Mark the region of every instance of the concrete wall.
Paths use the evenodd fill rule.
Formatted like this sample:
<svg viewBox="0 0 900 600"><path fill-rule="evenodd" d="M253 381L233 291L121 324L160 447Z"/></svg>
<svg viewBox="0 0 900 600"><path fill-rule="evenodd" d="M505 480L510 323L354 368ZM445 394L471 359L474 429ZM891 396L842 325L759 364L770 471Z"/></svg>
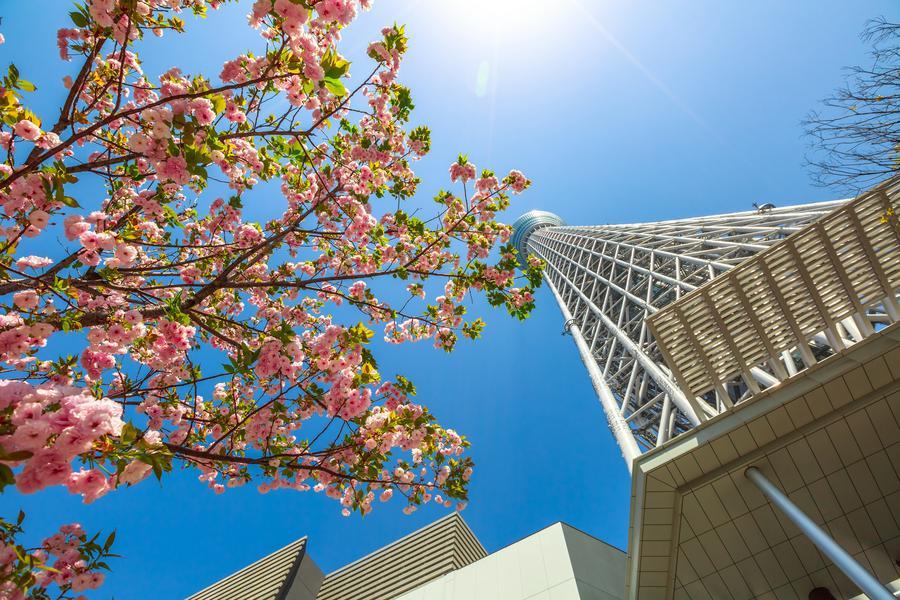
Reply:
<svg viewBox="0 0 900 600"><path fill-rule="evenodd" d="M282 596L275 600L315 600L319 590L325 578L325 574L321 570L308 555L304 555L301 562L298 566L292 582L288 582L289 587L282 591Z"/></svg>
<svg viewBox="0 0 900 600"><path fill-rule="evenodd" d="M469 565L448 574L401 596L396 600L620 600L624 598L625 556L623 552L562 523L557 523Z"/></svg>
<svg viewBox="0 0 900 600"><path fill-rule="evenodd" d="M581 600L619 600L625 598L625 578L626 554L620 550L565 524L561 524L563 529L570 558Z"/></svg>

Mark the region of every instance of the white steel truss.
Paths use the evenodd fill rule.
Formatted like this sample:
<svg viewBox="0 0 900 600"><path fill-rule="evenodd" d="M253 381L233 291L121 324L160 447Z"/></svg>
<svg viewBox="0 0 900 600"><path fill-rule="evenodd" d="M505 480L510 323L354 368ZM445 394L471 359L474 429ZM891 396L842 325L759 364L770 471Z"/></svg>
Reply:
<svg viewBox="0 0 900 600"><path fill-rule="evenodd" d="M748 391L737 388L700 397L683 391L667 367L645 320L667 305L845 204L844 200L775 208L769 205L750 211L642 224L592 226L566 226L557 215L535 210L516 220L513 239L522 257L532 253L546 262L544 276L559 305L565 319L565 330L573 336L629 469L633 459L643 451L659 445L730 406ZM768 368L752 367L749 387L756 389L769 387L792 373L784 373L794 361L786 361ZM811 350L826 355L832 352L824 335ZM850 337L849 327L840 331Z"/></svg>

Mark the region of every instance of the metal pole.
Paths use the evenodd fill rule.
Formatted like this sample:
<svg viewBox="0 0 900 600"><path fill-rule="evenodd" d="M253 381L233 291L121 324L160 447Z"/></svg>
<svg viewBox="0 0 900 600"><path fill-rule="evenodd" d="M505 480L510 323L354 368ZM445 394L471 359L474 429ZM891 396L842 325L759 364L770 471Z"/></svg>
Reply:
<svg viewBox="0 0 900 600"><path fill-rule="evenodd" d="M615 397L612 391L606 383L585 341L577 324L573 320L570 327L570 332L575 342L581 358L587 370L594 388L600 400L608 421L610 429L619 446L630 473L632 472L632 463L641 453L630 427L621 414ZM548 286L552 291L567 322L573 319L572 315L552 281L545 276Z"/></svg>
<svg viewBox="0 0 900 600"><path fill-rule="evenodd" d="M872 600L895 600L895 596L833 539L807 516L756 468L751 466L745 470L745 476L752 481L769 500L775 506L800 529L802 533L852 581Z"/></svg>
<svg viewBox="0 0 900 600"><path fill-rule="evenodd" d="M578 295L621 345L644 369L653 378L657 385L666 392L692 425L699 425L700 419L691 402L681 390L646 353L624 332L592 301L558 268L553 263L548 263L573 292ZM557 293L557 299L561 308L566 305ZM545 271L544 279L552 284L550 277Z"/></svg>

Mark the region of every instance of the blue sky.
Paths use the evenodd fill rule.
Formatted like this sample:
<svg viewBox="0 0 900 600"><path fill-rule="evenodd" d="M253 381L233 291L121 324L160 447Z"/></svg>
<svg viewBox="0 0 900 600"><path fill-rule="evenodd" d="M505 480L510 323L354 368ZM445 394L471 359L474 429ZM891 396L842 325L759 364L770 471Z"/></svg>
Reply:
<svg viewBox="0 0 900 600"><path fill-rule="evenodd" d="M832 199L836 192L813 187L802 163L806 148L798 121L843 80L842 67L867 61L858 34L869 17L899 15L895 1L778 2L555 0L540 4L523 0L380 0L346 34L343 48L357 58L382 25L406 23L412 44L401 75L414 92L416 121L433 127L433 153L419 164L423 201L447 183L446 168L459 152L466 152L479 167L522 169L535 183L505 216L509 221L532 207L553 211L574 224L637 222L749 208L752 202L788 203ZM477 468L465 517L485 546L492 551L559 519L624 549L626 543L630 481L570 338L561 336L562 320L548 290L540 290L535 317L522 324L476 306L489 323L485 338L448 356L425 345L379 348L381 365L412 377L425 401L445 424L469 436ZM404 517L399 504L382 506L369 517L341 518L337 504L316 494L281 491L262 496L250 487L215 496L190 471L173 473L162 488L153 481L111 494L89 506L57 489L26 498L10 492L0 497L0 514L11 515L22 505L29 511L28 529L41 536L63 521L78 520L89 529L117 529L119 559L98 598L180 598L303 535L309 535L311 556L326 571L336 568L444 514L432 508ZM47 118L63 93L59 82L75 65L60 63L55 48L55 29L67 25L68 1L1 2L0 64L13 60L24 77L38 84L37 106ZM150 41L143 57L149 73L174 65L217 73L223 61L258 43L242 23L250 2L244 1L190 27L188 35Z"/></svg>

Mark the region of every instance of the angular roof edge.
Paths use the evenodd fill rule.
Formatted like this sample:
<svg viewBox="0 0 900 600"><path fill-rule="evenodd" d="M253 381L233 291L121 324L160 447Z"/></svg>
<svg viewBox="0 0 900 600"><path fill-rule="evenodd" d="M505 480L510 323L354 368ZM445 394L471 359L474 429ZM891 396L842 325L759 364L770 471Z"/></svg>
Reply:
<svg viewBox="0 0 900 600"><path fill-rule="evenodd" d="M281 600L291 586L285 584L292 582L306 553L308 542L308 536L304 536L260 558L248 565L211 583L211 584L188 596L187 600L200 600L214 589L230 580L238 580L243 576L250 574L255 569L262 567L266 562L276 558L283 553L296 553L287 572L277 591L276 599Z"/></svg>
<svg viewBox="0 0 900 600"><path fill-rule="evenodd" d="M368 560L388 551L407 540L449 520L457 519L460 523L472 536L480 548L487 554L487 551L467 523L458 512L455 511L447 515L429 523L398 539L328 573L325 577L332 577L344 571L352 568L362 562Z"/></svg>

